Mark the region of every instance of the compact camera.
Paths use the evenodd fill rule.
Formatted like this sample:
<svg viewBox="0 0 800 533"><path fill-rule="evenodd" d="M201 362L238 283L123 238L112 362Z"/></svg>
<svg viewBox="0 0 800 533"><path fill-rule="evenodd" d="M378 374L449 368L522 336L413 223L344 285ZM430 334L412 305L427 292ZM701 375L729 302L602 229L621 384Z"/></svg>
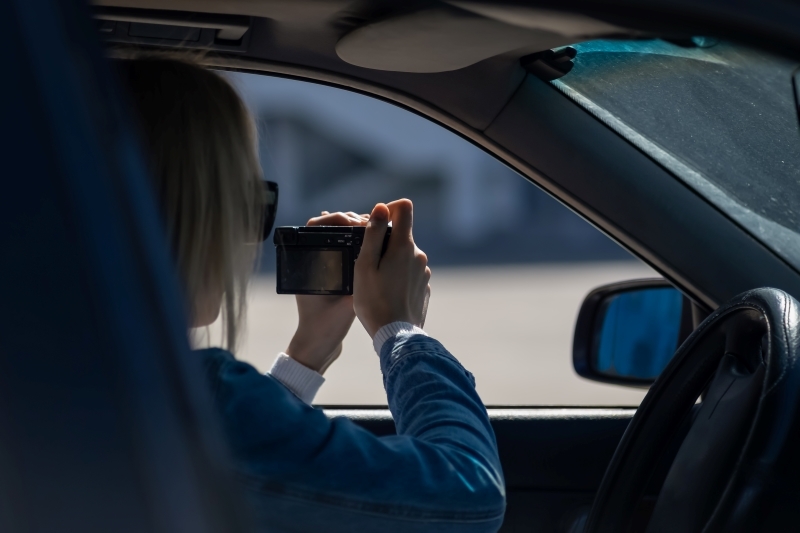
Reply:
<svg viewBox="0 0 800 533"><path fill-rule="evenodd" d="M275 229L273 241L276 247L277 275L277 294L346 295L352 294L355 262L360 252L366 227L327 226L307 226L305 227L279 227ZM385 251L392 228L388 226L383 243L382 253Z"/></svg>

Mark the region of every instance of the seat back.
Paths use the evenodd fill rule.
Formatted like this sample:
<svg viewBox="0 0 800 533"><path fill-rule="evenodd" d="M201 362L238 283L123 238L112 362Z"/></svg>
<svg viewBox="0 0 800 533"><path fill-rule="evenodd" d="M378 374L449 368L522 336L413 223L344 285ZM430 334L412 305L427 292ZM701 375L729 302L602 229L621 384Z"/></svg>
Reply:
<svg viewBox="0 0 800 533"><path fill-rule="evenodd" d="M226 449L199 365L191 356L176 278L127 109L107 61L103 59L87 5L74 0L6 0L0 3L0 51L3 67L0 95L2 184L0 191L0 531L122 532L127 531L209 532L246 530L238 499L230 481Z"/></svg>

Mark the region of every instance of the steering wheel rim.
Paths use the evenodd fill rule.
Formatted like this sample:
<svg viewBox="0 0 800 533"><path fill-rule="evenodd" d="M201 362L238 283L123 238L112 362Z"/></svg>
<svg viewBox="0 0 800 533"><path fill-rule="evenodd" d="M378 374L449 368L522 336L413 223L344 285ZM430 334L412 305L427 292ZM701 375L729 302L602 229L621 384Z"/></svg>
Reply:
<svg viewBox="0 0 800 533"><path fill-rule="evenodd" d="M647 531L753 531L767 513L766 498L787 483L800 464L791 451L799 444L800 412L800 365L796 365L800 346L800 308L796 300L783 291L766 288L745 292L718 308L686 340L646 395L623 436L602 480L584 531L588 533L627 532L651 476L704 389L716 391L719 398L714 405L705 401L707 415L697 417L681 445L660 494ZM719 421L733 427L734 439L717 443L721 449L701 450L716 435L708 429L719 425ZM740 375L747 393L736 398L736 402L722 402L732 385L725 389L725 379L739 379ZM675 484L686 481L687 476L693 476L696 483L710 485L709 493L698 492L690 485L675 490ZM709 463L726 478L716 482L706 476Z"/></svg>

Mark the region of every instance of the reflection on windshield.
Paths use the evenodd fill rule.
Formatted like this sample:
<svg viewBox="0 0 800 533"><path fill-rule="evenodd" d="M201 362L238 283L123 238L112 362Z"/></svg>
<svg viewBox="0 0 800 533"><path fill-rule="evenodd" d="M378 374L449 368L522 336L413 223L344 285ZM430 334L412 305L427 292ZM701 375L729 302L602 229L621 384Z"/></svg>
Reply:
<svg viewBox="0 0 800 533"><path fill-rule="evenodd" d="M575 66L569 74L552 82L556 87L691 186L796 267L800 268L800 130L792 79L797 63L729 43L720 42L709 47L685 47L658 40L640 41L595 41L576 45Z"/></svg>

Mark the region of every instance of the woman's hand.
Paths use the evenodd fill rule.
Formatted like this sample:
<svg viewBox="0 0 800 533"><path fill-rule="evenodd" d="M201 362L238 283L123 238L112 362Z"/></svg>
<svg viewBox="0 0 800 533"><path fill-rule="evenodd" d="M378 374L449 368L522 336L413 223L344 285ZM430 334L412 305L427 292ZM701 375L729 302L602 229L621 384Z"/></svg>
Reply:
<svg viewBox="0 0 800 533"><path fill-rule="evenodd" d="M299 318L298 327L294 336L286 350L286 354L305 366L322 374L341 353L343 339L347 334L355 318L353 307L353 296L296 295ZM353 212L343 213L330 213L323 211L321 216L309 219L307 226L365 226L370 215L359 215Z"/></svg>
<svg viewBox="0 0 800 533"><path fill-rule="evenodd" d="M432 273L427 265L427 257L414 243L412 234L413 216L413 206L410 200L403 199L387 204L377 204L370 216L360 254L355 266L354 285L354 310L360 321L370 336L374 337L381 327L395 321L408 322L421 328L424 324L430 290L429 281ZM382 246L389 219L392 223L392 231L385 254L381 257Z"/></svg>

